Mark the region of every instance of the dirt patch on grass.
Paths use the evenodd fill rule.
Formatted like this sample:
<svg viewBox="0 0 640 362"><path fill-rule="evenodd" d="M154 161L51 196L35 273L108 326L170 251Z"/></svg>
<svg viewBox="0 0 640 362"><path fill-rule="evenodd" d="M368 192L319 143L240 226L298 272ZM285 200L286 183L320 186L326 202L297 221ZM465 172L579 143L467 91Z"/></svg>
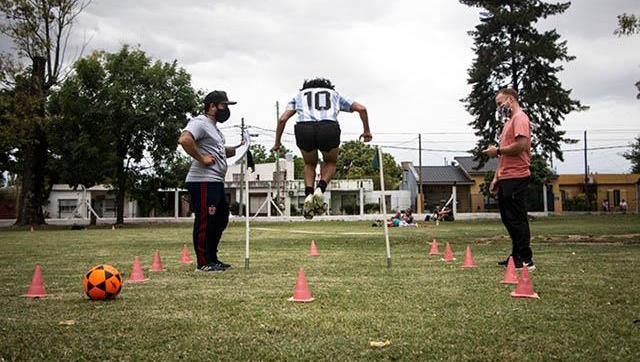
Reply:
<svg viewBox="0 0 640 362"><path fill-rule="evenodd" d="M537 242L562 243L604 243L627 244L640 244L640 234L626 234L604 235L580 235L571 234L567 235L532 235L532 241ZM476 244L489 245L499 241L511 240L507 235L501 235L493 237L477 238L475 241Z"/></svg>

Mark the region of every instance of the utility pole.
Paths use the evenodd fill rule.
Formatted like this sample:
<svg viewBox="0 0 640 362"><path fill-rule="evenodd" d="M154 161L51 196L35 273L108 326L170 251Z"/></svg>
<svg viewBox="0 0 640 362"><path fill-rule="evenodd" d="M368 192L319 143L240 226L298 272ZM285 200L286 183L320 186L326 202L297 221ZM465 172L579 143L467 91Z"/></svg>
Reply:
<svg viewBox="0 0 640 362"><path fill-rule="evenodd" d="M416 212L419 214L423 214L424 203L423 188L423 184L422 161L422 148L421 133L418 134L419 144L419 167L418 171L419 175L419 186L418 197L417 208Z"/></svg>
<svg viewBox="0 0 640 362"><path fill-rule="evenodd" d="M591 205L589 191L588 184L589 180L588 173L587 147L587 132L585 129L584 134L584 168L585 172L584 176L585 190L585 197L588 211L590 211Z"/></svg>
<svg viewBox="0 0 640 362"><path fill-rule="evenodd" d="M276 179L275 183L276 193L276 206L277 204L279 209L280 205L280 169L279 158L280 150L278 150L273 153L275 153L276 171ZM279 112L279 103L280 102L276 101L276 121L278 121L280 115Z"/></svg>
<svg viewBox="0 0 640 362"><path fill-rule="evenodd" d="M238 210L239 215L242 215L243 205L243 187L245 179L245 165L246 161L243 161L240 166L241 168L241 179L239 191L239 202L238 200L239 208L239 212ZM245 124L243 116L241 119L241 137L243 137L245 129ZM248 194L247 197L248 199Z"/></svg>

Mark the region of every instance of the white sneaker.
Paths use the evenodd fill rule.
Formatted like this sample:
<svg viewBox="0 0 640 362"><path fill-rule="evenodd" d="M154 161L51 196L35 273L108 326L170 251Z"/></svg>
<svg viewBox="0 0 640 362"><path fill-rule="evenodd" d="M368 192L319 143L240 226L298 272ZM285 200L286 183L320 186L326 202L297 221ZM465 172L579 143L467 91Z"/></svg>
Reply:
<svg viewBox="0 0 640 362"><path fill-rule="evenodd" d="M314 210L321 210L323 206L324 202L324 198L323 193L319 187L318 186L313 194L313 206Z"/></svg>
<svg viewBox="0 0 640 362"><path fill-rule="evenodd" d="M314 205L314 194L310 194L306 196L303 206L303 216L307 219L312 219L315 213L314 210L315 210Z"/></svg>

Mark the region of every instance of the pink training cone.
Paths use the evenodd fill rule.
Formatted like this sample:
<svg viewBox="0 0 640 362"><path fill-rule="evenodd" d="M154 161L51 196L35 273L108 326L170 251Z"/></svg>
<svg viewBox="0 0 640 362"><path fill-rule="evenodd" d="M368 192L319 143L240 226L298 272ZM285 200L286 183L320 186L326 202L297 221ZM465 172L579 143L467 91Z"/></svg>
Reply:
<svg viewBox="0 0 640 362"><path fill-rule="evenodd" d="M428 255L430 256L434 255L438 255L439 254L438 247L438 243L436 239L433 239L433 242L432 242L430 251Z"/></svg>
<svg viewBox="0 0 640 362"><path fill-rule="evenodd" d="M166 271L163 266L161 259L159 250L156 250L151 268L150 269L151 272L162 272Z"/></svg>
<svg viewBox="0 0 640 362"><path fill-rule="evenodd" d="M463 265L461 266L464 268L474 268L475 266L473 258L471 251L470 246L467 246L466 251L466 253Z"/></svg>
<svg viewBox="0 0 640 362"><path fill-rule="evenodd" d="M518 280L518 283L514 292L511 293L511 296L517 298L528 298L539 299L538 295L533 289L529 275L527 266L523 265L521 276Z"/></svg>
<svg viewBox="0 0 640 362"><path fill-rule="evenodd" d="M47 293L44 286L42 274L40 265L36 263L35 269L30 286L29 287L27 293L22 295L23 297L36 298L43 298L47 296Z"/></svg>
<svg viewBox="0 0 640 362"><path fill-rule="evenodd" d="M191 258L187 247L186 244L183 244L182 254L180 259L180 263L185 264L189 264L193 262L193 261Z"/></svg>
<svg viewBox="0 0 640 362"><path fill-rule="evenodd" d="M315 240L312 240L310 247L309 256L316 257L314 256L319 256L319 255L316 244Z"/></svg>
<svg viewBox="0 0 640 362"><path fill-rule="evenodd" d="M316 298L313 298L309 289L308 286L303 268L300 268L298 274L297 281L294 290L293 297L289 298L289 301L306 303L304 302L312 302Z"/></svg>
<svg viewBox="0 0 640 362"><path fill-rule="evenodd" d="M450 262L456 260L453 254L452 250L448 241L446 243L444 257L441 259L446 262Z"/></svg>
<svg viewBox="0 0 640 362"><path fill-rule="evenodd" d="M138 256L134 256L134 260L128 282L133 283L139 283L147 281L148 279L144 277L143 269L142 269Z"/></svg>
<svg viewBox="0 0 640 362"><path fill-rule="evenodd" d="M507 267L505 271L503 279L501 282L503 284L518 284L518 276L515 269L515 265L512 256L509 256Z"/></svg>

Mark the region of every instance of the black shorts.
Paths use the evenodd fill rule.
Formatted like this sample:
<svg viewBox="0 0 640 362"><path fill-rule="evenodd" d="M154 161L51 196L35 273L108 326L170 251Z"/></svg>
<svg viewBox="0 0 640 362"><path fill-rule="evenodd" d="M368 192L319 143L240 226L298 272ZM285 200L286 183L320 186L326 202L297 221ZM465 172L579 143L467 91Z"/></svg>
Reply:
<svg viewBox="0 0 640 362"><path fill-rule="evenodd" d="M297 146L302 150L308 152L319 150L324 152L328 152L335 148L339 147L340 143L340 137L341 131L338 122L330 121L320 121L318 122L300 122L295 125L295 136Z"/></svg>

